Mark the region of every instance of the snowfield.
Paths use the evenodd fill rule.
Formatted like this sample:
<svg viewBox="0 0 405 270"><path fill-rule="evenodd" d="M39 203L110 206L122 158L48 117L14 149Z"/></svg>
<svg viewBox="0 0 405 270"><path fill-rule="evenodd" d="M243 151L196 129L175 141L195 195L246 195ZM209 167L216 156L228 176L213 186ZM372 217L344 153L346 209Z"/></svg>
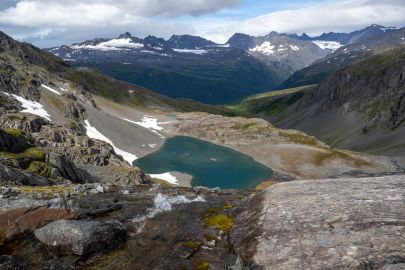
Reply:
<svg viewBox="0 0 405 270"><path fill-rule="evenodd" d="M334 51L343 46L343 45L338 42L334 41L327 41L317 40L312 42L322 49L328 49Z"/></svg>
<svg viewBox="0 0 405 270"><path fill-rule="evenodd" d="M42 87L51 92L58 95L61 95L58 91L50 87L43 84L41 84Z"/></svg>
<svg viewBox="0 0 405 270"><path fill-rule="evenodd" d="M86 132L87 136L91 138L100 140L105 142L109 144L113 147L116 154L121 155L124 159L125 160L132 165L132 164L137 158L137 156L122 150L118 148L112 143L110 139L109 139L101 133L94 127L91 126L88 120L85 120L85 124Z"/></svg>
<svg viewBox="0 0 405 270"><path fill-rule="evenodd" d="M124 39L114 39L94 45L74 45L70 47L73 49L86 49L93 50L110 51L114 51L121 50L126 48L130 48L139 49L144 47L144 45L140 43L134 43L130 38L126 38Z"/></svg>
<svg viewBox="0 0 405 270"><path fill-rule="evenodd" d="M3 92L6 96L11 96L22 104L23 109L24 108L21 112L24 113L28 113L36 115L44 118L50 121L51 121L49 113L44 109L43 105L37 102L28 100L20 96L13 94L9 94L5 92Z"/></svg>
<svg viewBox="0 0 405 270"><path fill-rule="evenodd" d="M166 181L172 184L178 185L178 181L176 177L170 173L168 171L167 173L157 174L149 174L150 177L155 178L161 179Z"/></svg>
<svg viewBox="0 0 405 270"><path fill-rule="evenodd" d="M181 53L188 53L197 54L199 55L207 53L208 51L201 49L172 49L175 51Z"/></svg>
<svg viewBox="0 0 405 270"><path fill-rule="evenodd" d="M264 41L259 47L259 45L253 48L249 49L249 51L254 52L258 52L263 54L268 55L272 54L276 52L274 49L275 49L275 46L270 43L269 41Z"/></svg>
<svg viewBox="0 0 405 270"><path fill-rule="evenodd" d="M163 127L159 126L157 120L157 119L151 117L145 116L144 116L141 121L142 122L136 122L125 118L121 118L126 121L143 127L150 130L151 131L159 136L159 137L164 138L164 136L157 131L163 130Z"/></svg>

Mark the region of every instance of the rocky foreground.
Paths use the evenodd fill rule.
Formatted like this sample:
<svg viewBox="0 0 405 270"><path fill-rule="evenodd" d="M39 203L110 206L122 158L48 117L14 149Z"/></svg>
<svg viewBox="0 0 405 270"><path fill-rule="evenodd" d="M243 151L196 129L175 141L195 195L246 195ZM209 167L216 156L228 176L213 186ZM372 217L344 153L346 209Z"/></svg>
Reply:
<svg viewBox="0 0 405 270"><path fill-rule="evenodd" d="M164 187L154 184L129 187L97 184L45 187L1 187L0 194L0 269L237 269L403 269L405 265L405 211L405 175L376 178L297 181L277 184L259 193L247 191L224 191L200 188L182 188Z"/></svg>

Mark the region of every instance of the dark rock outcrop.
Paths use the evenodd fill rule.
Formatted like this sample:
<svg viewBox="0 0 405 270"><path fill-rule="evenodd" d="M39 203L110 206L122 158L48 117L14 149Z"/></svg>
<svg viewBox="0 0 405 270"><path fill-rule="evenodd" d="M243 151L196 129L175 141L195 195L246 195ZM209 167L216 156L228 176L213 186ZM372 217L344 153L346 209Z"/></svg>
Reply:
<svg viewBox="0 0 405 270"><path fill-rule="evenodd" d="M83 255L102 250L104 251L115 247L125 241L126 235L125 227L120 222L103 222L95 221L73 220L58 220L47 225L35 231L35 235L41 242L50 247L55 247L69 254Z"/></svg>
<svg viewBox="0 0 405 270"><path fill-rule="evenodd" d="M18 185L41 186L45 186L49 185L54 184L56 182L50 179L38 176L32 174L16 168L10 167L5 165L0 162L0 184L3 185Z"/></svg>

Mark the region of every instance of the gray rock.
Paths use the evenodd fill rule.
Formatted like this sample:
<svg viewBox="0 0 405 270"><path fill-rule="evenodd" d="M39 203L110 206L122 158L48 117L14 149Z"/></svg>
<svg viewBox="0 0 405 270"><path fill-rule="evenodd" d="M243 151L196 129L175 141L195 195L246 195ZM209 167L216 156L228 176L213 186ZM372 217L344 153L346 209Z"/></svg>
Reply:
<svg viewBox="0 0 405 270"><path fill-rule="evenodd" d="M63 253L81 255L88 254L94 252L111 249L124 242L126 238L126 229L120 222L104 222L94 221L72 220L58 220L47 225L39 229L34 232L35 236L45 245L54 247L58 249Z"/></svg>
<svg viewBox="0 0 405 270"><path fill-rule="evenodd" d="M234 227L231 233L231 237L234 248L244 261L245 265L260 269L399 269L405 265L405 176L389 176L387 177L355 179L298 181L274 185L263 192L241 203L235 213Z"/></svg>

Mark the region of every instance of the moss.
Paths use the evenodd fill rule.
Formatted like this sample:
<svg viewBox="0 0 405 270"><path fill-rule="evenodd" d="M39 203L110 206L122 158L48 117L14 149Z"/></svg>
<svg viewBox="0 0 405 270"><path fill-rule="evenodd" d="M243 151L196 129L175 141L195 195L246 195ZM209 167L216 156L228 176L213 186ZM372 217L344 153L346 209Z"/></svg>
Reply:
<svg viewBox="0 0 405 270"><path fill-rule="evenodd" d="M204 260L198 260L193 263L193 270L208 270L210 266L209 262Z"/></svg>
<svg viewBox="0 0 405 270"><path fill-rule="evenodd" d="M217 239L218 238L213 235L208 233L205 235L205 239L208 241L217 240Z"/></svg>
<svg viewBox="0 0 405 270"><path fill-rule="evenodd" d="M11 128L4 128L3 130L8 134L14 137L18 137L22 136L22 132L20 130Z"/></svg>
<svg viewBox="0 0 405 270"><path fill-rule="evenodd" d="M47 178L51 178L55 169L55 168L50 165L43 162L35 161L33 161L26 170L27 172L40 176Z"/></svg>
<svg viewBox="0 0 405 270"><path fill-rule="evenodd" d="M28 158L30 158L36 161L40 161L44 160L45 156L44 152L38 148L34 147L32 147L27 149L21 154Z"/></svg>
<svg viewBox="0 0 405 270"><path fill-rule="evenodd" d="M219 214L211 216L205 218L204 221L205 226L208 227L215 227L227 233L232 229L233 225L233 219L230 217L226 215L222 214Z"/></svg>
<svg viewBox="0 0 405 270"><path fill-rule="evenodd" d="M276 182L268 180L268 181L261 182L260 184L255 187L255 190L263 190L275 184Z"/></svg>
<svg viewBox="0 0 405 270"><path fill-rule="evenodd" d="M201 244L201 242L195 241L188 241L182 244L184 245L182 246L187 247L193 250L198 250L200 248Z"/></svg>

